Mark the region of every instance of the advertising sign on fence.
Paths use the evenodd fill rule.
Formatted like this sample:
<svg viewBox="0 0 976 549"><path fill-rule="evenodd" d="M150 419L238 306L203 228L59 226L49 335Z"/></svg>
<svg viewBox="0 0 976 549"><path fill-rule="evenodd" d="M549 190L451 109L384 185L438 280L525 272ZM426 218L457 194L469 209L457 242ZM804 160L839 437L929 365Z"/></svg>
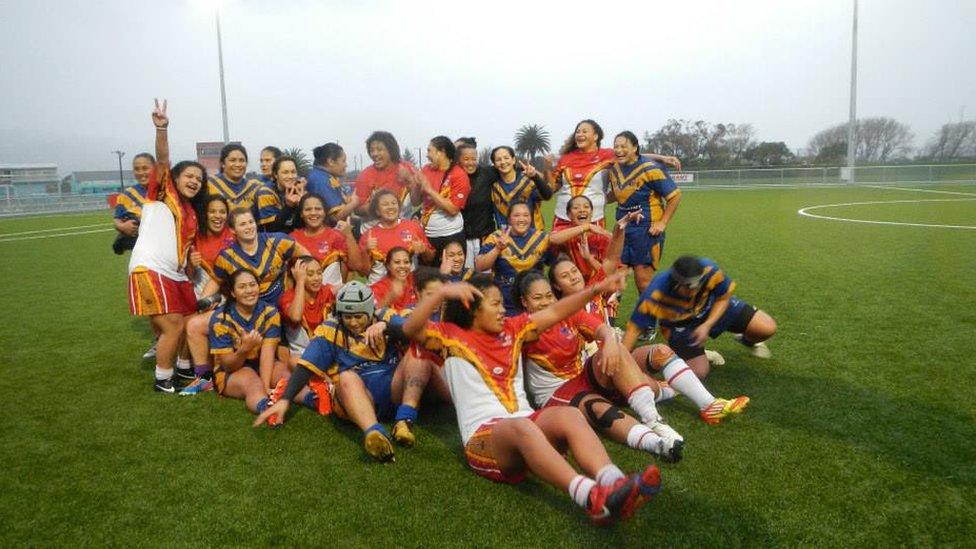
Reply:
<svg viewBox="0 0 976 549"><path fill-rule="evenodd" d="M675 183L694 183L694 173L685 172L683 173L671 173L670 175L672 179Z"/></svg>

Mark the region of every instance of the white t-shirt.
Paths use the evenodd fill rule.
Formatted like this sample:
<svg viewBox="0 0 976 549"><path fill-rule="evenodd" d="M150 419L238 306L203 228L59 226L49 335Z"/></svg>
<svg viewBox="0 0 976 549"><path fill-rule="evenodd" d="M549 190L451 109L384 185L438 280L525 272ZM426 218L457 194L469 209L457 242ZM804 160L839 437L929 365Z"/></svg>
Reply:
<svg viewBox="0 0 976 549"><path fill-rule="evenodd" d="M141 267L150 269L172 280L179 281L189 281L188 277L180 267L179 253L177 249L176 226L173 214L163 202L157 201L151 201L144 204L142 208L142 214L137 241L131 253L128 269L130 274L137 268Z"/></svg>

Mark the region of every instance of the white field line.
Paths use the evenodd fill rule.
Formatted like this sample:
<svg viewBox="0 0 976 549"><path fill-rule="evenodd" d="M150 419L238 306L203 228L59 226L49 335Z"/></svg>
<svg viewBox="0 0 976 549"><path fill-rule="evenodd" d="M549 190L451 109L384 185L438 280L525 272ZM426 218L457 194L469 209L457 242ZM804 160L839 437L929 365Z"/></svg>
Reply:
<svg viewBox="0 0 976 549"><path fill-rule="evenodd" d="M115 231L115 228L102 228L104 229L99 229L80 231L68 233L26 236L0 239L0 243L29 240L57 238L81 235L96 233L109 232Z"/></svg>
<svg viewBox="0 0 976 549"><path fill-rule="evenodd" d="M954 229L976 230L976 225L952 225L881 221L856 219L812 214L810 210L834 207L887 204L934 202L945 202L976 201L976 195L972 198L937 199L868 201L829 204L809 206L800 209L796 212L802 216L819 219L856 223L899 226L905 226Z"/></svg>
<svg viewBox="0 0 976 549"><path fill-rule="evenodd" d="M96 227L105 227L106 223L97 223L99 224L94 224L78 226L62 227L58 228L44 229L11 233L0 234L0 239L14 236L29 235L51 232L59 232L77 229L84 229Z"/></svg>
<svg viewBox="0 0 976 549"><path fill-rule="evenodd" d="M866 187L885 190L893 190L917 192L932 193L968 196L976 196L976 193L949 191L933 189L925 189L911 188L877 185L863 185Z"/></svg>

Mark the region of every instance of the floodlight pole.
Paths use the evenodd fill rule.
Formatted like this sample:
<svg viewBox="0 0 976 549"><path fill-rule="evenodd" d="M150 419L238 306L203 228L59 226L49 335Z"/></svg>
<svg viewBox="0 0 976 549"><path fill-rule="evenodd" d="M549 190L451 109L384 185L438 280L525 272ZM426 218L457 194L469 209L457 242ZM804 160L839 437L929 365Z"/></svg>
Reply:
<svg viewBox="0 0 976 549"><path fill-rule="evenodd" d="M855 183L856 125L856 96L857 74L857 36L858 0L854 0L852 35L851 66L850 97L850 110L847 137L847 155L849 175L849 183Z"/></svg>
<svg viewBox="0 0 976 549"><path fill-rule="evenodd" d="M219 7L215 11L215 15L218 49L220 87L222 112L223 132L223 141L225 145L229 142L229 136L226 97L223 59L222 50L222 43L220 22L219 11Z"/></svg>
<svg viewBox="0 0 976 549"><path fill-rule="evenodd" d="M125 187L124 183L122 162L122 158L126 153L120 150L116 150L111 152L118 156L119 169L120 189L120 193L124 191Z"/></svg>

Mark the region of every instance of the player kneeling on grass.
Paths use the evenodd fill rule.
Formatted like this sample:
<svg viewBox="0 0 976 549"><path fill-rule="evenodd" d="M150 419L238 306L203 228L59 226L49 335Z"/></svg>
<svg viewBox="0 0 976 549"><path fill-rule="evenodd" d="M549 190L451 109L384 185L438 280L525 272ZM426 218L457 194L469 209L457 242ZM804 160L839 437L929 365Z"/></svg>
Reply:
<svg viewBox="0 0 976 549"><path fill-rule="evenodd" d="M469 283L444 284L434 295L424 297L401 327L405 335L443 358L443 370L455 407L468 462L477 474L498 482L517 483L530 471L549 484L567 491L576 503L584 508L594 522L604 524L629 516L660 488L659 470L651 464L642 473L627 477L612 463L604 447L579 410L569 407L552 407L533 412L525 394L520 357L523 345L582 308L595 292L614 291L620 286L623 276L616 275L595 286L592 291L573 295L535 313L507 317L500 290L487 276L475 275ZM578 474L561 453L571 450L574 458L585 474ZM441 323L427 320L448 300Z"/></svg>
<svg viewBox="0 0 976 549"><path fill-rule="evenodd" d="M655 391L659 385L641 371L630 354L620 343L613 328L596 315L581 310L538 334L537 340L526 345L523 350L527 375L528 390L538 408L568 405L579 409L594 428L617 442L660 456L667 461L676 462L682 458L683 438L663 421L655 406ZM515 299L529 315L543 311L557 302L552 288L542 271L530 271L517 278L515 286ZM588 341L601 341L600 349L584 360L584 348ZM628 404L642 417L640 422L630 415L622 412L614 403Z"/></svg>
<svg viewBox="0 0 976 549"><path fill-rule="evenodd" d="M214 313L210 321L209 336L210 353L215 356L214 383L220 396L243 399L250 412L261 413L271 404L270 389L287 371L286 364L275 360L275 355L280 336L280 316L276 308L259 299L259 285L256 275L251 271L242 269L229 276L223 284L223 291L228 302ZM315 404L313 397L305 393L299 395L296 391L296 396L312 408Z"/></svg>
<svg viewBox="0 0 976 549"><path fill-rule="evenodd" d="M431 373L431 363L407 355L401 358L386 321L375 318L374 296L368 286L353 280L339 289L335 305L336 318L331 318L319 327L288 382L281 390L281 398L254 422L256 427L271 417L271 424L279 424L288 408L288 403L314 375L332 380L335 385L334 409L336 414L353 422L364 432L364 445L367 452L380 461L393 461L394 454L390 435L377 419L394 417L393 439L405 446L412 446L416 440L411 428L417 417L417 407ZM387 319L397 323L398 317L387 313Z"/></svg>

